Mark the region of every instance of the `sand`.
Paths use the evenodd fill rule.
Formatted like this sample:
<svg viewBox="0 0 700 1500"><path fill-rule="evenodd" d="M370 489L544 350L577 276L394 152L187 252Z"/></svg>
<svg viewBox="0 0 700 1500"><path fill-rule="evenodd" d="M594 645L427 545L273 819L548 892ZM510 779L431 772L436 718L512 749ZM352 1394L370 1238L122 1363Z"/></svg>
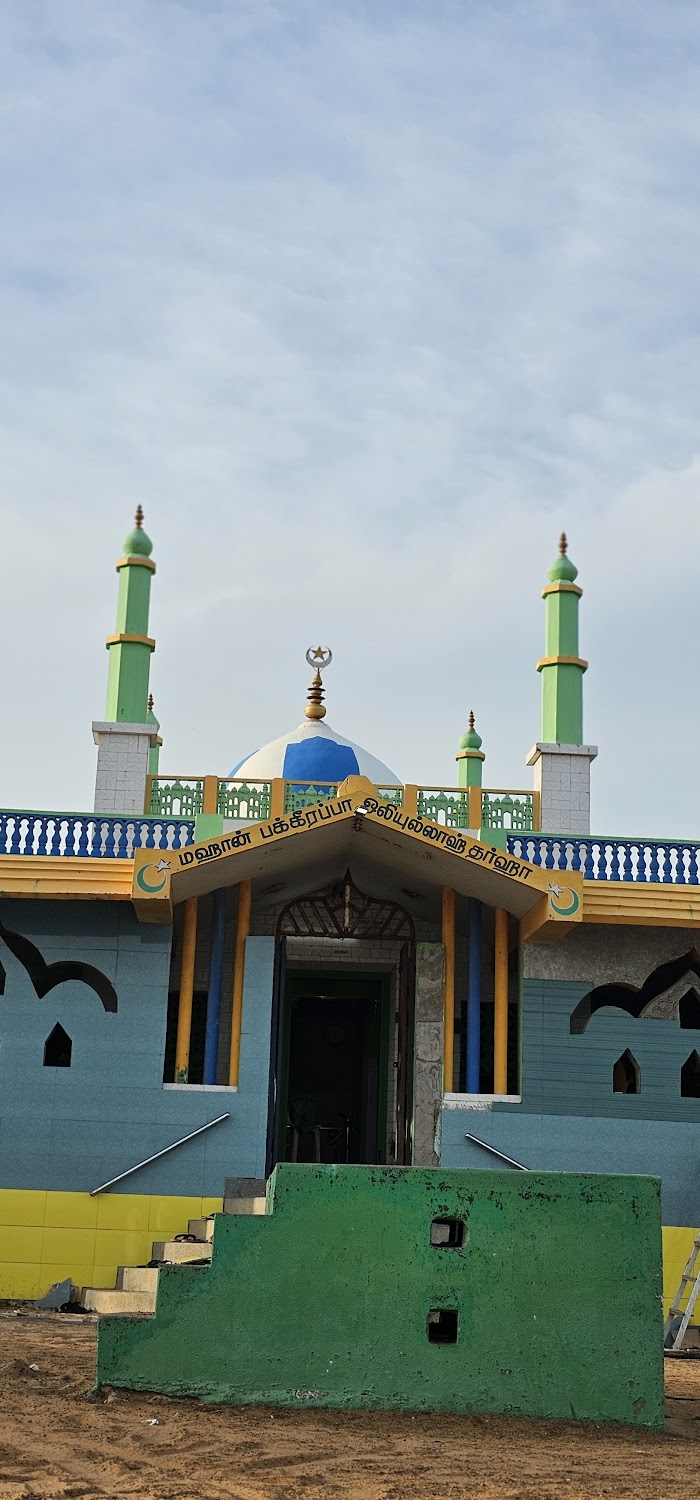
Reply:
<svg viewBox="0 0 700 1500"><path fill-rule="evenodd" d="M470 1496L483 1500L595 1500L609 1496L619 1500L689 1500L700 1493L700 1360L666 1360L668 1422L665 1435L630 1428L533 1420L378 1413L342 1413L220 1407L120 1391L93 1393L96 1322L58 1314L0 1311L0 1500L93 1500L107 1496L127 1500L269 1500L336 1500L451 1500Z"/></svg>

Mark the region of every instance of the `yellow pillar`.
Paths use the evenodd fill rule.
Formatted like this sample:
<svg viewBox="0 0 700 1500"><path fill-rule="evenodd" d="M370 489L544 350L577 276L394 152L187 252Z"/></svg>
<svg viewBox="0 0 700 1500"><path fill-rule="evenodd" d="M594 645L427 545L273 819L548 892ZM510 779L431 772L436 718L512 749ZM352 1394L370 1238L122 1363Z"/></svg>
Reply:
<svg viewBox="0 0 700 1500"><path fill-rule="evenodd" d="M218 811L218 789L219 779L217 776L209 775L204 777L203 782L203 799L202 812L205 814L216 814Z"/></svg>
<svg viewBox="0 0 700 1500"><path fill-rule="evenodd" d="M403 794L403 811L409 816L413 817L417 816L418 800L418 787L414 784L405 784Z"/></svg>
<svg viewBox="0 0 700 1500"><path fill-rule="evenodd" d="M507 1094L508 995L508 912L496 908L495 915L494 1040L494 1093L499 1094Z"/></svg>
<svg viewBox="0 0 700 1500"><path fill-rule="evenodd" d="M229 1086L237 1086L239 1079L240 1045L241 1039L245 952L245 946L249 931L250 922L252 887L250 879L240 883L238 890L238 905L235 950L229 1076Z"/></svg>
<svg viewBox="0 0 700 1500"><path fill-rule="evenodd" d="M285 781L281 778L274 778L271 783L270 819L283 816L285 808Z"/></svg>
<svg viewBox="0 0 700 1500"><path fill-rule="evenodd" d="M445 957L444 998L444 1055L443 1084L445 1092L453 1092L454 1056L455 975L455 891L448 887L442 887L442 939Z"/></svg>
<svg viewBox="0 0 700 1500"><path fill-rule="evenodd" d="M197 921L197 897L191 897L184 903L184 928L176 1046L175 1082L183 1071L187 1075L189 1062L196 947Z"/></svg>

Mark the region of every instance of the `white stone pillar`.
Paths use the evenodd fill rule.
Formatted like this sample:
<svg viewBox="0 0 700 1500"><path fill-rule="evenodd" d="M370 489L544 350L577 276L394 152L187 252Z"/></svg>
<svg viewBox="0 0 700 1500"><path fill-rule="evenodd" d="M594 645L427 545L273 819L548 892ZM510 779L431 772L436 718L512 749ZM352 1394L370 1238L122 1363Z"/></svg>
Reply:
<svg viewBox="0 0 700 1500"><path fill-rule="evenodd" d="M93 738L98 747L94 811L105 814L144 814L149 751L158 741L157 725L153 724L94 722L92 726Z"/></svg>
<svg viewBox="0 0 700 1500"><path fill-rule="evenodd" d="M534 768L534 790L540 794L540 830L544 833L560 833L580 836L590 833L590 767L598 752L597 746L548 743L536 743L525 762Z"/></svg>

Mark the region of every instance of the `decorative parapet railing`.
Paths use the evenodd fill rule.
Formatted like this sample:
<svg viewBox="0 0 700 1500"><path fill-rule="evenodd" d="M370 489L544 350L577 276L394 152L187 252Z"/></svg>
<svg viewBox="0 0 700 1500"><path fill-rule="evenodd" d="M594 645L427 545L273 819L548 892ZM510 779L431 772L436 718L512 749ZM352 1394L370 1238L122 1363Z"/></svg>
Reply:
<svg viewBox="0 0 700 1500"><path fill-rule="evenodd" d="M271 781L245 781L230 778L218 780L216 810L218 814L226 818L259 822L269 818L271 810L272 786Z"/></svg>
<svg viewBox="0 0 700 1500"><path fill-rule="evenodd" d="M700 844L684 841L637 838L612 838L592 835L587 838L538 834L530 838L510 835L507 840L508 852L544 869L563 872L574 871L581 872L586 880L646 884L700 885Z"/></svg>
<svg viewBox="0 0 700 1500"><path fill-rule="evenodd" d="M487 829L531 832L537 828L539 820L538 793L530 791L511 791L495 789L474 789L480 791L481 801L481 815L477 826Z"/></svg>
<svg viewBox="0 0 700 1500"><path fill-rule="evenodd" d="M302 810L318 803L331 800L337 796L338 788L338 783L321 781L313 782L300 782L285 781L283 809L284 813L291 813Z"/></svg>
<svg viewBox="0 0 700 1500"><path fill-rule="evenodd" d="M419 816L440 824L451 829L465 829L478 826L469 822L469 789L430 787L419 787L417 789L417 812Z"/></svg>
<svg viewBox="0 0 700 1500"><path fill-rule="evenodd" d="M215 814L231 820L257 822L268 818L297 811L336 797L338 782L284 780L248 781L237 778L153 776L148 779L146 802L147 816L185 817L193 818L200 814ZM539 798L537 792L519 790L405 785L375 787L377 797L452 829L484 829L530 832L539 827Z"/></svg>
<svg viewBox="0 0 700 1500"><path fill-rule="evenodd" d="M204 811L204 777L194 777L170 778L154 776L148 778L145 810L147 815L172 817L193 818Z"/></svg>
<svg viewBox="0 0 700 1500"><path fill-rule="evenodd" d="M132 859L135 849L144 848L167 850L181 848L194 841L194 823L183 819L150 818L127 815L72 814L45 812L1 811L0 816L0 854Z"/></svg>

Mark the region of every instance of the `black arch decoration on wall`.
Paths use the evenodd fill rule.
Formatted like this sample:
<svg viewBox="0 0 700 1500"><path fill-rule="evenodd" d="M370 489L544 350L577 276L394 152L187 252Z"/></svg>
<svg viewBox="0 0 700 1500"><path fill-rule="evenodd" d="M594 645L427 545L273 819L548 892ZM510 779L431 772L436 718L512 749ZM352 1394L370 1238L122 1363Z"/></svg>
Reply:
<svg viewBox="0 0 700 1500"><path fill-rule="evenodd" d="M37 996L40 1000L58 986L69 981L83 982L96 993L106 1012L116 1013L118 1006L117 993L110 980L97 967L81 961L58 961L48 965L39 950L30 940L6 927L0 919L0 937L27 972ZM5 993L6 973L5 968L0 961L0 995Z"/></svg>
<svg viewBox="0 0 700 1500"><path fill-rule="evenodd" d="M609 1007L625 1010L632 1018L638 1018L651 1001L661 995L688 972L697 976L700 989L700 954L694 948L679 958L660 965L648 976L641 988L625 983L612 983L594 988L578 1002L570 1017L570 1034L583 1034L591 1018L598 1010ZM679 1002L679 1024L685 1029L691 1028L696 1012L695 1003L691 997L691 985L688 992Z"/></svg>

